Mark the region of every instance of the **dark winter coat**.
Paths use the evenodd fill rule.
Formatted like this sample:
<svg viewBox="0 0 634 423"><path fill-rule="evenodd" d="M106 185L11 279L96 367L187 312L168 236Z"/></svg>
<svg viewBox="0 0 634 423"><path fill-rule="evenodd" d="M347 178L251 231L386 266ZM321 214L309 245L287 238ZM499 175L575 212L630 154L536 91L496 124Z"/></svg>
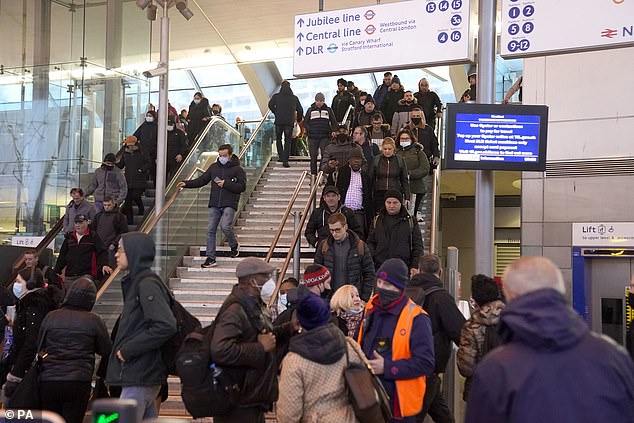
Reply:
<svg viewBox="0 0 634 423"><path fill-rule="evenodd" d="M348 163L348 159L352 150L357 150L362 153L361 147L357 144L351 141L341 143L338 138L334 138L331 143L327 145L322 155L320 170L327 174L332 173L335 169L331 168L328 163L331 160L337 160L339 168L340 167L346 166Z"/></svg>
<svg viewBox="0 0 634 423"><path fill-rule="evenodd" d="M373 98L375 102L375 110L381 110L382 107L386 98L387 98L387 94L389 89L389 85L385 85L383 82L380 86L378 86L374 93Z"/></svg>
<svg viewBox="0 0 634 423"><path fill-rule="evenodd" d="M300 122L303 118L303 109L297 96L294 95L290 87L282 86L279 92L274 94L269 101L268 106L275 116L275 125L294 125L295 120L295 114L297 114L297 121Z"/></svg>
<svg viewBox="0 0 634 423"><path fill-rule="evenodd" d="M429 317L425 314L420 314L414 318L411 331L409 335L411 355L411 359L392 360L392 341L398 320L409 299L405 294L388 309L382 309L378 300L378 296L374 295L371 300L375 306L374 311L369 315L365 312L363 324L364 332L360 344L365 356L370 360L374 359L373 351L378 351L384 359L384 373L379 377L391 399L390 403L394 406L394 392L397 379L411 379L432 374L434 369L434 353L431 327ZM378 342L380 338L390 340L388 348L379 348Z"/></svg>
<svg viewBox="0 0 634 423"><path fill-rule="evenodd" d="M423 128L417 127L413 128L416 134L418 142L424 147L425 154L429 157L440 157L440 153L438 140L433 130L428 124Z"/></svg>
<svg viewBox="0 0 634 423"><path fill-rule="evenodd" d="M631 423L634 415L634 364L624 349L616 345L614 341L590 331L587 322L567 305L563 295L552 289L541 289L511 300L501 314L501 326L499 332L504 344L486 355L476 368L470 392L465 423L577 422L582 423L608 422L613 423Z"/></svg>
<svg viewBox="0 0 634 423"><path fill-rule="evenodd" d="M54 269L57 274L61 274L65 268L65 276L77 276L90 275L93 277L97 277L101 271L101 268L109 264L107 249L100 237L94 231L89 229L87 234L78 239L76 231L66 233L65 238L60 250Z"/></svg>
<svg viewBox="0 0 634 423"><path fill-rule="evenodd" d="M343 123L344 118L350 106L353 106L353 111L350 112L349 117L350 122L354 116L354 108L356 104L355 100L354 95L346 90L341 92L337 91L332 101L331 109L334 111L335 117L338 123Z"/></svg>
<svg viewBox="0 0 634 423"><path fill-rule="evenodd" d="M304 127L306 130L308 137L316 139L329 138L331 137L331 133L337 130L337 126L338 124L333 111L331 108L324 104L320 109L313 103L307 111L304 120Z"/></svg>
<svg viewBox="0 0 634 423"><path fill-rule="evenodd" d="M346 207L339 205L335 211L330 211L329 207L324 203L319 207L314 209L310 216L304 232L305 237L311 246L316 247L319 242L327 238L330 234L328 224L328 219L331 214L339 212L345 215L350 230L355 232L358 235L363 233L356 220L353 215L352 211Z"/></svg>
<svg viewBox="0 0 634 423"><path fill-rule="evenodd" d="M123 146L116 155L117 160L116 165L121 169L125 169L125 176L127 183L128 189L145 189L147 186L146 178L152 166L156 166L154 162L143 148L137 144L132 146Z"/></svg>
<svg viewBox="0 0 634 423"><path fill-rule="evenodd" d="M436 122L436 113L442 112L442 102L439 97L437 93L433 91L425 92L425 93L419 91L413 94L419 105L423 111L425 117L425 121L432 126L436 126L432 122Z"/></svg>
<svg viewBox="0 0 634 423"><path fill-rule="evenodd" d="M366 241L372 253L374 261L375 267L379 268L382 263L389 258L399 258L405 262L409 268L413 268L418 267L419 260L423 253L423 242L421 232L416 219L409 215L403 206L398 215L392 216L387 215L385 208L377 215L370 226L369 234Z"/></svg>
<svg viewBox="0 0 634 423"><path fill-rule="evenodd" d="M361 148L363 152L364 158L368 165L368 169L371 165L374 157L380 155L380 149L377 144L371 142L368 138L364 144L358 144Z"/></svg>
<svg viewBox="0 0 634 423"><path fill-rule="evenodd" d="M435 373L444 373L452 351L452 340L458 347L460 340L460 333L466 320L456 305L455 299L444 288L428 294L424 292L433 287L443 287L442 281L433 274L420 273L411 278L407 288L407 294L428 313L431 322L434 341L435 361Z"/></svg>
<svg viewBox="0 0 634 423"><path fill-rule="evenodd" d="M194 140L206 126L211 115L210 105L208 99L203 97L199 104L195 104L193 100L190 104L188 115L189 122L188 129L188 133L190 140Z"/></svg>
<svg viewBox="0 0 634 423"><path fill-rule="evenodd" d="M101 167L95 170L93 179L85 190L85 195L87 196L94 193L95 200L103 202L105 197L108 196L112 197L120 205L125 199L127 195L127 184L125 176L121 170L115 167L112 169L108 169L104 164Z"/></svg>
<svg viewBox="0 0 634 423"><path fill-rule="evenodd" d="M224 165L218 161L214 163L199 177L193 180L185 181L185 188L198 188L212 182L211 186L210 197L208 207L215 207L219 208L226 207L237 209L241 193L246 190L246 175L237 156L233 154L228 162ZM213 182L217 178L225 181L222 189L218 184Z"/></svg>
<svg viewBox="0 0 634 423"><path fill-rule="evenodd" d="M167 382L167 370L162 358L160 348L177 330L176 321L170 307L170 298L166 287L151 270L155 255L154 243L147 235L137 232L122 235L122 240L128 262L129 274L121 282L123 297L123 308L118 329L109 359L106 380L107 384L115 386L157 386ZM117 357L118 350L126 361L122 363Z"/></svg>
<svg viewBox="0 0 634 423"><path fill-rule="evenodd" d="M372 125L368 125L365 127L368 133L368 137L371 141L374 139L380 139L382 144L383 139L387 137L391 137L390 128L389 124L383 123L380 128L381 132L379 138L373 137L372 129Z"/></svg>
<svg viewBox="0 0 634 423"><path fill-rule="evenodd" d="M167 166L172 167L179 166L179 163L176 162L176 156L180 154L184 160L187 154L187 141L185 136L183 132L175 128L174 130L167 132Z"/></svg>
<svg viewBox="0 0 634 423"><path fill-rule="evenodd" d="M338 172L331 173L328 178L327 185L333 185L337 187L340 193L342 202L344 202L349 188L352 172L350 165L342 167ZM372 184L369 176L367 172L361 170L362 192L363 197L362 202L363 210L366 218L366 222L370 222L374 215L372 196L373 192Z"/></svg>
<svg viewBox="0 0 634 423"><path fill-rule="evenodd" d="M372 182L374 192L381 191L386 191L390 189L398 189L403 195L405 200L409 199L411 194L408 175L408 170L404 160L399 155L395 154L389 158L382 154L374 157L372 165L369 169L369 175Z"/></svg>
<svg viewBox="0 0 634 423"><path fill-rule="evenodd" d="M354 285L363 301L368 301L372 293L375 280L375 268L369 248L353 231L348 230L348 237L343 241L349 243L349 248L346 262L347 278L346 282L338 285L332 284L332 290L335 291L345 284ZM332 275L335 264L334 245L335 241L331 234L326 239L320 242L316 249L314 259L314 263L324 265ZM362 250L362 254L358 253Z"/></svg>
<svg viewBox="0 0 634 423"><path fill-rule="evenodd" d="M353 124L354 127L359 126L371 126L372 117L377 114L381 115L384 121L386 120L381 111L376 108L371 112L367 113L364 108L356 114L354 123Z"/></svg>
<svg viewBox="0 0 634 423"><path fill-rule="evenodd" d="M430 166L429 160L422 145L418 143L412 143L410 146L400 149L395 153L404 159L408 173L409 179L409 184L411 193L420 194L425 194L427 190L424 178L429 174Z"/></svg>
<svg viewBox="0 0 634 423"><path fill-rule="evenodd" d="M411 103L406 102L404 98L403 98L398 101L392 117L391 126L391 131L392 135L396 136L400 130L404 127L410 122L410 118L412 110L419 105L415 97Z"/></svg>
<svg viewBox="0 0 634 423"><path fill-rule="evenodd" d="M63 232L69 232L74 230L74 222L75 216L80 215L86 215L89 219L93 219L96 214L96 210L93 204L87 200L83 199L78 206L71 200L67 206L65 214L63 220Z"/></svg>
<svg viewBox="0 0 634 423"><path fill-rule="evenodd" d="M93 229L101 239L105 247L109 249L112 245L115 249L118 245L121 234L128 232L128 226L126 217L121 213L118 207L114 207L110 212L104 211L98 213L91 224Z"/></svg>
<svg viewBox="0 0 634 423"><path fill-rule="evenodd" d="M266 352L261 344L257 342L257 336L264 331L273 332L273 327L265 305L260 298L258 289L250 286L236 285L218 315L215 321L216 325L211 344L211 354L216 365L223 367L244 381L238 401L240 406L255 406L259 405L268 408L277 398L278 393L277 384L277 364L275 351Z"/></svg>
<svg viewBox="0 0 634 423"><path fill-rule="evenodd" d="M385 100L380 109L387 121L391 126L394 113L398 105L399 100L401 100L404 96L404 91L401 87L397 90L388 89Z"/></svg>
<svg viewBox="0 0 634 423"><path fill-rule="evenodd" d="M99 316L91 312L96 298L96 290L93 283L85 279L79 279L69 289L61 309L48 313L40 328L38 344L42 341L42 350L48 353L41 366L41 381L88 382L92 381L96 352L106 361L111 349L111 342L106 326Z"/></svg>
<svg viewBox="0 0 634 423"><path fill-rule="evenodd" d="M152 160L156 160L157 154L157 148L158 126L157 122L143 122L137 129L133 134L137 139L142 148L148 153Z"/></svg>
<svg viewBox="0 0 634 423"><path fill-rule="evenodd" d="M38 346L37 342L39 329L45 317L55 306L51 300L45 289L40 288L27 293L18 300L16 304L15 320L13 326L13 344L8 359L8 363L13 363L9 373L17 377L22 378L31 365L36 355Z"/></svg>

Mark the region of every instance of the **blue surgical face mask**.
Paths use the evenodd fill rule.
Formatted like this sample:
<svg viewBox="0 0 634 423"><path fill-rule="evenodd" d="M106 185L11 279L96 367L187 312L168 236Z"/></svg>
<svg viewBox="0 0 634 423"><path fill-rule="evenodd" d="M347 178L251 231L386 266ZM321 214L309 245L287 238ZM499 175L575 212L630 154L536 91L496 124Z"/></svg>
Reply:
<svg viewBox="0 0 634 423"><path fill-rule="evenodd" d="M13 290L13 294L19 299L23 294L24 288L22 284L18 282L14 282L12 290Z"/></svg>
<svg viewBox="0 0 634 423"><path fill-rule="evenodd" d="M226 165L228 163L229 159L229 157L219 157L219 159L218 159L221 164Z"/></svg>
<svg viewBox="0 0 634 423"><path fill-rule="evenodd" d="M280 304L285 307L288 307L288 298L286 293L282 294L280 294L279 297Z"/></svg>

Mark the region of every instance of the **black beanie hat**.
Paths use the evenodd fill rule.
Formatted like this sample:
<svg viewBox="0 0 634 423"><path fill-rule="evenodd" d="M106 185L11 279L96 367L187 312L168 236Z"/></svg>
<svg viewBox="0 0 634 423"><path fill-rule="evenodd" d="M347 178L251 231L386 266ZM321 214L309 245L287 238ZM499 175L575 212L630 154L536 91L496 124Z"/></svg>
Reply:
<svg viewBox="0 0 634 423"><path fill-rule="evenodd" d="M472 284L472 297L479 306L482 306L490 302L501 299L500 289L495 280L485 275L478 274L472 276L471 280Z"/></svg>
<svg viewBox="0 0 634 423"><path fill-rule="evenodd" d="M113 153L109 153L105 155L103 162L110 162L114 163L116 160L116 158L114 154Z"/></svg>
<svg viewBox="0 0 634 423"><path fill-rule="evenodd" d="M380 267L376 274L377 278L388 282L401 290L405 289L409 281L409 274L407 266L403 260L396 258L392 258L385 261Z"/></svg>
<svg viewBox="0 0 634 423"><path fill-rule="evenodd" d="M403 201L403 195L399 190L395 189L390 189L386 191L384 198L385 201L389 198L396 198L402 205Z"/></svg>

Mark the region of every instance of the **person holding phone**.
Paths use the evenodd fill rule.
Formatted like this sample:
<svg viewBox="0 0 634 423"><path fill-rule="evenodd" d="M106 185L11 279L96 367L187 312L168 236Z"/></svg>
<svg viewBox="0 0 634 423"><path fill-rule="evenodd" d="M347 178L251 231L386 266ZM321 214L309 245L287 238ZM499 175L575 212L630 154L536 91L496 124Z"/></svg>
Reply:
<svg viewBox="0 0 634 423"><path fill-rule="evenodd" d="M219 147L218 153L219 157L200 177L192 180L178 182L178 188L198 188L212 182L208 206L210 210L206 253L207 259L200 267L208 268L217 266L216 259L216 233L219 224L231 247L230 257L234 258L239 256L239 246L233 228L233 221L241 194L246 188L246 175L237 156L233 152L233 147L229 144L224 144Z"/></svg>

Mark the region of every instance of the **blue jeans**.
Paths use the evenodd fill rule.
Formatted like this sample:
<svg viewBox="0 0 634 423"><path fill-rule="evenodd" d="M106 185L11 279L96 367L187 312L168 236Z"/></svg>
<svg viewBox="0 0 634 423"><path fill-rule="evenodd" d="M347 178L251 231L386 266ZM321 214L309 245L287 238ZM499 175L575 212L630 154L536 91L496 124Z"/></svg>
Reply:
<svg viewBox="0 0 634 423"><path fill-rule="evenodd" d="M158 411L156 405L156 400L161 388L160 384L155 386L130 386L122 387L120 398L123 399L133 399L137 401L137 422L141 422L143 419L154 418L158 417Z"/></svg>
<svg viewBox="0 0 634 423"><path fill-rule="evenodd" d="M206 256L215 260L216 256L216 233L219 224L221 229L228 241L230 248L234 249L239 245L233 231L233 221L236 211L236 210L230 207L224 207L220 208L216 207L210 207L207 242Z"/></svg>

